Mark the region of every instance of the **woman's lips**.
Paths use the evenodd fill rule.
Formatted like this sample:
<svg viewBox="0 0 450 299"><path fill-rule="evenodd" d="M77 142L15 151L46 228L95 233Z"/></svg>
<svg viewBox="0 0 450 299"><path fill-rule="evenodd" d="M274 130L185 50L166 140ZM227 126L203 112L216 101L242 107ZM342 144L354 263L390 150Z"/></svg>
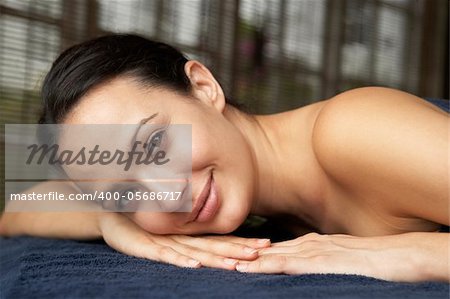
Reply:
<svg viewBox="0 0 450 299"><path fill-rule="evenodd" d="M197 217L194 221L201 222L206 222L213 218L217 211L219 205L218 194L215 183L214 179L212 177L210 185L210 190L209 195L204 203L202 208L200 210Z"/></svg>
<svg viewBox="0 0 450 299"><path fill-rule="evenodd" d="M214 180L212 174L211 174L204 188L198 198L194 203L194 206L191 214L190 221L205 222L211 219L215 214L217 210L218 206L218 196L217 191Z"/></svg>

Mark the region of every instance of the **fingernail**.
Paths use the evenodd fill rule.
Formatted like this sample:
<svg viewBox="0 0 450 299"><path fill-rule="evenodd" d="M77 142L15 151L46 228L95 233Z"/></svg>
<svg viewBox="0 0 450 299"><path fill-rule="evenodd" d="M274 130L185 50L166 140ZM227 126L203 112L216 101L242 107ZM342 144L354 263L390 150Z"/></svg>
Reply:
<svg viewBox="0 0 450 299"><path fill-rule="evenodd" d="M249 254L253 254L257 252L257 250L253 248L247 247L246 248L245 246L244 251Z"/></svg>
<svg viewBox="0 0 450 299"><path fill-rule="evenodd" d="M188 262L189 266L194 267L198 267L200 264L200 262L194 259L190 259Z"/></svg>
<svg viewBox="0 0 450 299"><path fill-rule="evenodd" d="M270 239L260 239L256 242L259 244L264 244L270 242Z"/></svg>
<svg viewBox="0 0 450 299"><path fill-rule="evenodd" d="M244 263L240 263L236 265L236 270L241 271L245 271L247 268L248 266L249 265Z"/></svg>
<svg viewBox="0 0 450 299"><path fill-rule="evenodd" d="M235 265L237 262L237 260L228 258L225 258L224 261L226 264L231 265Z"/></svg>

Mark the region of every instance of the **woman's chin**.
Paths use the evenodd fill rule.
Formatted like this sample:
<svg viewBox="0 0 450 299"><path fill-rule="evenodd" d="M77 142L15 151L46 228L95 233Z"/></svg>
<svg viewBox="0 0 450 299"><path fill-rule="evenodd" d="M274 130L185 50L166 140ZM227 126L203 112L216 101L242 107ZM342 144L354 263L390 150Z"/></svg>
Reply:
<svg viewBox="0 0 450 299"><path fill-rule="evenodd" d="M247 217L247 214L243 215L238 215L241 217L235 217L237 216L231 217L223 217L224 221L223 221L217 225L214 233L221 234L228 234L233 232L241 226L245 221Z"/></svg>

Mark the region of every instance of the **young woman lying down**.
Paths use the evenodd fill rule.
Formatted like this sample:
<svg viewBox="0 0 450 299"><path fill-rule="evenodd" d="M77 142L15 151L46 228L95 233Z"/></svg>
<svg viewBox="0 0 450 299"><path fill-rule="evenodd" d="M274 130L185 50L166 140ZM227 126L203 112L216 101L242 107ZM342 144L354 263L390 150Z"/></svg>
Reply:
<svg viewBox="0 0 450 299"><path fill-rule="evenodd" d="M102 238L113 248L125 254L187 267L214 267L245 272L301 274L306 273L332 273L359 274L392 281L449 281L449 234L438 232L442 225L449 225L449 116L425 100L404 92L386 88L370 87L351 90L294 110L268 115L255 115L240 110L228 101L220 85L208 69L198 61L188 59L171 46L133 35L109 35L76 45L63 52L54 63L43 84L41 124L135 124L145 122L156 124L192 124L192 212L12 212L3 213L0 224L2 236L26 235L55 238L87 239ZM267 239L243 238L229 235L243 223L250 214L293 221L311 231L291 240L274 243ZM74 192L74 186L45 182L25 192ZM145 184L133 184L126 192L146 191Z"/></svg>

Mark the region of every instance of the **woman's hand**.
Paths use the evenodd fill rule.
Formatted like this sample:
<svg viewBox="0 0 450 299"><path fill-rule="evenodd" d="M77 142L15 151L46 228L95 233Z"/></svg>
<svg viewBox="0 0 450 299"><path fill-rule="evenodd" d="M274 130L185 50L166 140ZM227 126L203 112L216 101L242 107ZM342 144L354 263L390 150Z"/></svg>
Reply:
<svg viewBox="0 0 450 299"><path fill-rule="evenodd" d="M145 258L184 267L197 267L204 266L234 270L238 260L255 260L258 256L257 250L263 248L270 246L270 240L266 239L249 239L232 236L200 236L196 237L181 235L156 235L148 233L138 226L128 218L118 213L111 212L107 212L99 217L99 228L106 243L110 246L118 251L128 255Z"/></svg>
<svg viewBox="0 0 450 299"><path fill-rule="evenodd" d="M259 249L259 256L256 260L239 262L236 269L243 272L276 273L296 274L317 273L358 274L393 281L401 281L448 280L445 274L448 263L447 248L445 244L449 234L429 233L411 233L374 237L358 237L347 235L322 235L315 233L310 233L296 239L278 243L274 243L270 248Z"/></svg>

